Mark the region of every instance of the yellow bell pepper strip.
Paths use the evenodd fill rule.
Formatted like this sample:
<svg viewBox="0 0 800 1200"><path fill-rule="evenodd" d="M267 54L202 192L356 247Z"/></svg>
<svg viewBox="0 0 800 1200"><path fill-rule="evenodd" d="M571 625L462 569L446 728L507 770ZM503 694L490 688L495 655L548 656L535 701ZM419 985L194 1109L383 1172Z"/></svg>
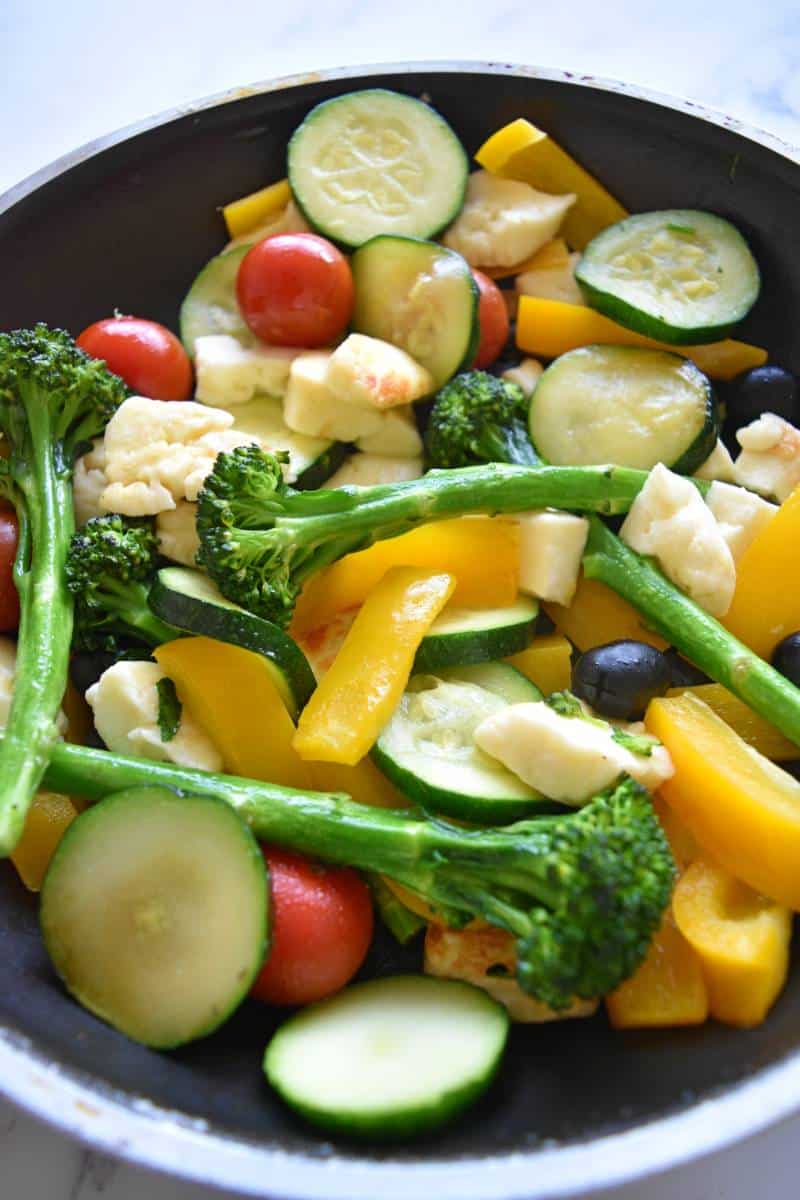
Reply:
<svg viewBox="0 0 800 1200"><path fill-rule="evenodd" d="M312 762L307 764L311 774L314 790L346 793L356 802L373 807L392 808L403 808L409 805L407 798L397 789L390 782L368 757L353 765L331 762Z"/></svg>
<svg viewBox="0 0 800 1200"><path fill-rule="evenodd" d="M628 329L586 306L530 296L521 296L518 305L516 336L517 345L520 350L538 357L555 358L575 348L593 344L627 345L667 350L691 359L704 373L715 379L730 380L743 371L763 364L767 358L766 351L758 347L730 339L698 346L677 346L664 344Z"/></svg>
<svg viewBox="0 0 800 1200"><path fill-rule="evenodd" d="M535 269L547 269L565 266L569 261L569 250L563 238L557 237L548 242L527 259L511 267L480 267L481 271L495 281L505 279Z"/></svg>
<svg viewBox="0 0 800 1200"><path fill-rule="evenodd" d="M800 783L749 746L700 699L688 692L680 696L656 699L650 703L645 718L646 729L666 746L677 771L660 789L660 797L670 805L704 849L736 877L756 890L800 912Z"/></svg>
<svg viewBox="0 0 800 1200"><path fill-rule="evenodd" d="M422 526L398 537L376 543L368 549L346 556L311 578L303 588L292 619L291 632L296 639L328 623L337 613L362 603L388 570L398 564L451 573L457 579L454 602L464 607L503 607L514 603L518 592L519 530L514 520L476 516L449 519Z"/></svg>
<svg viewBox="0 0 800 1200"><path fill-rule="evenodd" d="M543 607L559 632L568 638L581 652L621 639L630 639L645 642L659 649L665 649L668 643L644 626L640 616L634 608L604 584L581 575L576 591L569 608L546 602Z"/></svg>
<svg viewBox="0 0 800 1200"><path fill-rule="evenodd" d="M566 638L558 634L549 634L536 638L530 646L505 660L532 681L546 696L558 691L569 689L571 685L571 646Z"/></svg>
<svg viewBox="0 0 800 1200"><path fill-rule="evenodd" d="M668 910L645 959L634 975L606 997L606 1008L611 1025L617 1029L688 1026L702 1024L707 1020L709 1008L708 995L699 956L678 928L673 913Z"/></svg>
<svg viewBox="0 0 800 1200"><path fill-rule="evenodd" d="M767 758L778 762L795 760L800 756L799 747L785 737L775 726L754 711L720 684L709 683L688 688L684 687L669 690L668 696L680 695L689 692L704 702L749 745Z"/></svg>
<svg viewBox="0 0 800 1200"><path fill-rule="evenodd" d="M731 607L722 622L737 637L763 658L768 658L779 641L800 627L800 488L798 486L784 502L775 515L756 537L736 564L736 588Z"/></svg>
<svg viewBox="0 0 800 1200"><path fill-rule="evenodd" d="M287 178L229 203L221 209L230 237L235 238L245 235L263 224L272 216L277 216L287 205L292 196Z"/></svg>
<svg viewBox="0 0 800 1200"><path fill-rule="evenodd" d="M409 678L419 643L454 591L456 578L446 573L433 574L425 568L398 566L391 568L364 603L336 659L301 714L293 744L301 759L355 765L368 753L398 703Z"/></svg>
<svg viewBox="0 0 800 1200"><path fill-rule="evenodd" d="M708 992L710 1014L718 1020L731 1025L747 1028L761 1023L783 988L787 977L792 919L789 909L761 896L713 861L698 859L688 868L675 887L673 909L677 926L699 956Z"/></svg>
<svg viewBox="0 0 800 1200"><path fill-rule="evenodd" d="M564 236L571 247L582 250L600 231L628 216L627 210L587 171L548 135L525 119L520 118L501 128L480 147L475 156L479 164L493 174L527 183L539 190L555 194L575 193L577 200L567 214L562 227Z"/></svg>
<svg viewBox="0 0 800 1200"><path fill-rule="evenodd" d="M50 861L65 831L78 814L77 808L68 796L48 791L39 791L35 796L26 818L23 834L11 856L14 865L24 885L31 891L37 893L40 889Z"/></svg>
<svg viewBox="0 0 800 1200"><path fill-rule="evenodd" d="M654 809L668 842L679 871L683 871L692 861L701 856L703 852L701 847L694 836L675 811L660 795L656 793L652 800Z"/></svg>
<svg viewBox="0 0 800 1200"><path fill-rule="evenodd" d="M157 648L153 654L162 669L174 682L181 701L212 739L223 758L225 770L231 774L302 789L312 787L310 772L293 749L294 726L273 680L270 666L260 654L204 637L176 639Z"/></svg>

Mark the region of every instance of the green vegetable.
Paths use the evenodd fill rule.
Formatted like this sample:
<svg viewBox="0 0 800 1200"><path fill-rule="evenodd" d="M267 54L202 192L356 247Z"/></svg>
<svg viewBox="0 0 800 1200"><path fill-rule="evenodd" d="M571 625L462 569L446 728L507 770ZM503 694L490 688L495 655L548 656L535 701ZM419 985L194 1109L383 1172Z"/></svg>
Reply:
<svg viewBox="0 0 800 1200"><path fill-rule="evenodd" d="M117 651L121 640L129 639L148 646L156 646L179 636L179 632L156 616L148 605L148 594L159 559L158 544L152 522L125 519L117 514L91 518L71 539L65 566L67 586L74 599L75 609L74 645L77 649Z"/></svg>
<svg viewBox="0 0 800 1200"><path fill-rule="evenodd" d="M182 713L182 706L177 694L174 682L165 676L157 682L156 687L158 698L158 711L157 720L163 743L173 740L179 729Z"/></svg>
<svg viewBox="0 0 800 1200"><path fill-rule="evenodd" d="M778 728L792 741L800 746L800 690L731 634L703 609L682 593L653 566L630 549L597 518L592 517L583 564L586 576L601 581L629 602L645 618L646 626L659 634L709 676L726 687L754 710Z"/></svg>
<svg viewBox="0 0 800 1200"><path fill-rule="evenodd" d="M241 344L247 347L257 344L257 339L247 326L239 310L236 292L236 281L240 264L251 247L249 243L214 256L196 276L181 306L179 319L181 339L189 356L194 358L195 344L198 337L223 334L235 337Z"/></svg>
<svg viewBox="0 0 800 1200"><path fill-rule="evenodd" d="M383 923L401 945L405 945L427 926L424 919L404 905L379 874L372 873L366 878L376 907Z"/></svg>
<svg viewBox="0 0 800 1200"><path fill-rule="evenodd" d="M367 807L340 795L308 793L62 743L54 746L44 783L51 790L98 799L120 790L142 786L217 797L231 803L260 841L273 842L325 860L385 874L449 915L482 918L512 934L516 942L519 981L523 989L556 1008L566 1007L575 996L594 997L608 992L629 976L643 959L669 899L675 866L646 791L630 779L596 797L581 810L561 816L540 817L503 828L483 828L473 831L399 811Z"/></svg>
<svg viewBox="0 0 800 1200"><path fill-rule="evenodd" d="M516 512L547 507L614 513L626 511L646 479L646 473L612 466L573 468L491 465L430 473L418 480L366 488L296 492L284 483L281 466L284 455L268 455L253 445L220 454L199 495L197 527L201 543L199 559L227 598L282 626L288 622L302 584L310 575L345 555L430 521L470 513Z"/></svg>
<svg viewBox="0 0 800 1200"><path fill-rule="evenodd" d="M644 757L651 757L655 743L653 739L645 735L638 735L622 729L616 728L612 734L613 740L632 753Z"/></svg>
<svg viewBox="0 0 800 1200"><path fill-rule="evenodd" d="M558 714L565 717L586 719L586 715L579 700L569 691L552 692L545 700L546 704Z"/></svg>
<svg viewBox="0 0 800 1200"><path fill-rule="evenodd" d="M510 656L526 648L533 639L538 615L538 601L521 594L514 604L494 609L473 609L448 606L434 622L423 639L417 652L414 665L414 672L434 672L443 667L458 666L496 661Z"/></svg>
<svg viewBox="0 0 800 1200"><path fill-rule="evenodd" d="M425 452L428 466L436 468L455 468L495 462L534 465L539 461L529 436L528 427L530 402L518 385L477 369L459 374L441 389L436 397L425 435Z"/></svg>
<svg viewBox="0 0 800 1200"><path fill-rule="evenodd" d="M87 357L66 333L40 324L33 329L0 334L0 426L10 450L10 458L0 460L0 495L12 503L19 519L19 544L13 573L21 607L14 695L0 754L0 857L11 853L23 831L26 814L58 735L55 723L66 684L73 620L72 602L64 576L64 563L74 524L71 482L74 460L102 430L126 395L126 386L99 361Z"/></svg>

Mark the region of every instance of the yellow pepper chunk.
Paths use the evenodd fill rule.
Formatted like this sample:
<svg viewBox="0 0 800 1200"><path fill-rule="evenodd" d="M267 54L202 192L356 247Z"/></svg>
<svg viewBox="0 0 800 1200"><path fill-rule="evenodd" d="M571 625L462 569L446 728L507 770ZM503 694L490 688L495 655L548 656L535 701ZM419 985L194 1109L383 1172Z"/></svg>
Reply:
<svg viewBox="0 0 800 1200"><path fill-rule="evenodd" d="M650 703L645 718L646 728L668 749L676 769L675 775L660 787L660 796L673 808L704 849L732 874L766 896L800 911L800 783L748 745L700 699L688 692L680 696L656 699Z"/></svg>
<svg viewBox="0 0 800 1200"><path fill-rule="evenodd" d="M271 665L259 654L205 637L179 638L156 648L154 656L163 670L174 682L181 701L213 740L223 759L226 772L236 775L302 789L312 788L310 772L293 749L294 726L273 680Z"/></svg>
<svg viewBox="0 0 800 1200"><path fill-rule="evenodd" d="M546 695L569 688L571 684L571 646L566 638L558 634L551 634L536 638L530 646L505 660L528 678Z"/></svg>
<svg viewBox="0 0 800 1200"><path fill-rule="evenodd" d="M234 201L223 207L222 212L230 237L235 238L246 234L262 225L272 216L277 216L287 205L292 196L287 178Z"/></svg>
<svg viewBox="0 0 800 1200"><path fill-rule="evenodd" d="M465 607L483 608L509 606L516 600L519 562L519 533L517 523L511 520L479 516L450 519L425 525L398 537L378 542L366 550L349 555L312 577L305 586L296 606L291 629L296 638L329 622L339 612L361 604L389 569L397 565L406 565L455 575L457 583L453 602Z"/></svg>
<svg viewBox="0 0 800 1200"><path fill-rule="evenodd" d="M395 788L370 759L366 757L353 766L334 762L313 762L307 764L310 770L314 788L321 791L346 793L357 803L375 807L399 808L408 807L409 801L399 790Z"/></svg>
<svg viewBox="0 0 800 1200"><path fill-rule="evenodd" d="M604 584L581 575L577 588L569 607L548 603L543 606L559 632L568 638L580 652L621 639L631 639L645 642L662 650L668 645L664 640L644 627L640 616L636 610Z"/></svg>
<svg viewBox="0 0 800 1200"><path fill-rule="evenodd" d="M791 913L787 908L767 899L740 882L715 862L697 859L683 874L674 891L673 909L678 927L699 955L707 988L711 1015L725 1023L746 1028L761 1024L784 985L787 977L791 931Z"/></svg>
<svg viewBox="0 0 800 1200"><path fill-rule="evenodd" d="M563 238L553 238L527 259L511 267L482 267L481 271L494 280L498 280L514 276L535 269L549 269L566 265L569 261L569 250Z"/></svg>
<svg viewBox="0 0 800 1200"><path fill-rule="evenodd" d="M712 683L692 687L671 689L667 694L673 696L689 692L704 702L747 743L764 756L775 761L790 761L800 757L800 749L774 726L720 684Z"/></svg>
<svg viewBox="0 0 800 1200"><path fill-rule="evenodd" d="M709 1008L707 989L699 956L678 928L672 912L668 910L660 928L653 940L645 960L632 976L606 997L607 1012L612 1026L617 1029L684 1026L702 1024L707 1019Z"/></svg>
<svg viewBox="0 0 800 1200"><path fill-rule="evenodd" d="M562 228L565 239L575 249L582 250L599 232L627 216L627 211L607 190L603 185L544 132L521 117L500 129L481 146L475 157L486 170L506 178L525 182L539 190L555 194L576 193L577 201L566 215Z"/></svg>
<svg viewBox="0 0 800 1200"><path fill-rule="evenodd" d="M736 588L732 604L723 622L732 633L762 657L769 658L777 643L790 633L800 629L800 557L797 552L800 541L800 486L783 503L776 514L756 537L738 561L736 567Z"/></svg>
<svg viewBox="0 0 800 1200"><path fill-rule="evenodd" d="M27 815L23 834L11 857L15 867L24 885L31 891L37 893L40 889L50 861L65 831L78 814L75 806L69 797L55 793L42 791L36 794Z"/></svg>
<svg viewBox="0 0 800 1200"><path fill-rule="evenodd" d="M301 715L293 745L302 759L355 765L366 755L394 710L409 679L416 651L423 637L455 589L455 577L445 573L432 574L423 568L398 566L389 570L364 603L336 658Z"/></svg>
<svg viewBox="0 0 800 1200"><path fill-rule="evenodd" d="M531 296L521 296L518 304L516 339L520 350L537 357L554 358L575 348L598 343L647 347L670 351L691 359L701 370L712 378L730 380L743 371L763 364L767 358L766 351L758 347L730 339L697 346L667 345L628 329L586 306Z"/></svg>
<svg viewBox="0 0 800 1200"><path fill-rule="evenodd" d="M657 793L653 798L653 807L669 844L674 860L681 871L697 858L702 856L702 849L696 839L674 810Z"/></svg>

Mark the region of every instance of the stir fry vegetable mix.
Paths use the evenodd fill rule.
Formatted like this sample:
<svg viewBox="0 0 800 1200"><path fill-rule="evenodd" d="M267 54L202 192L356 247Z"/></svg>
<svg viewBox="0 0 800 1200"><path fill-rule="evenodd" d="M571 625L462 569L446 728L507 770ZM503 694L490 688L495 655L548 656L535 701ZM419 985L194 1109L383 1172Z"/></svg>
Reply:
<svg viewBox="0 0 800 1200"><path fill-rule="evenodd" d="M211 1032L249 992L265 1003L305 1005L266 1049L267 1079L291 1106L324 1128L371 1136L406 1136L452 1117L487 1086L499 1064L509 1022L589 1016L603 999L615 1028L763 1021L786 980L792 911L800 909L800 784L775 764L800 757L800 588L792 586L800 521L800 406L796 380L757 347L727 338L758 298L759 267L737 229L716 215L685 208L632 216L547 134L521 119L498 131L479 149L475 173L446 121L419 100L380 90L345 95L314 108L290 140L287 178L222 209L232 242L199 273L180 310L182 347L166 329L140 318L103 318L77 339L41 326L0 337L0 422L11 449L2 476L20 528L0 540L0 598L15 584L22 604L17 644L3 644L0 846L42 898L42 930L54 965L77 1000L133 1038L165 1048ZM371 943L372 903L400 942L424 935L424 973L346 989ZM103 749L63 743L85 741L74 691L60 714L69 651ZM410 1033L399 1050L389 1033L398 1012ZM727 425L713 379L726 381ZM517 357L504 344L515 318Z"/></svg>

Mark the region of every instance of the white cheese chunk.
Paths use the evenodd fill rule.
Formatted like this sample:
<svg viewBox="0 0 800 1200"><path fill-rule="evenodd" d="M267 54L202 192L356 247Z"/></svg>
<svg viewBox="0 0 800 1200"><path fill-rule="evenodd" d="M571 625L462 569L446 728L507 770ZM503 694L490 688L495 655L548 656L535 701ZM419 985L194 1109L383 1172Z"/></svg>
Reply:
<svg viewBox="0 0 800 1200"><path fill-rule="evenodd" d="M654 741L651 754L646 756L634 753L614 740L612 725L559 714L542 701L508 706L483 720L475 731L475 740L480 749L500 762L530 786L553 800L578 806L626 773L650 790L654 790L675 772L666 748Z"/></svg>
<svg viewBox="0 0 800 1200"><path fill-rule="evenodd" d="M405 481L421 477L423 473L422 458L396 458L356 452L324 483L325 488L334 488L348 485L353 486L370 486Z"/></svg>
<svg viewBox="0 0 800 1200"><path fill-rule="evenodd" d="M745 488L718 481L714 481L706 497L706 503L717 521L718 526L730 549L736 563L755 538L778 512L778 507Z"/></svg>
<svg viewBox="0 0 800 1200"><path fill-rule="evenodd" d="M781 417L771 413L766 413L749 425L737 431L736 437L742 449L734 464L735 481L750 489L783 502L800 483L800 431Z"/></svg>
<svg viewBox="0 0 800 1200"><path fill-rule="evenodd" d="M520 386L526 398L530 398L533 394L544 369L539 361L530 357L525 357L517 366L509 368L502 373L502 378Z"/></svg>
<svg viewBox="0 0 800 1200"><path fill-rule="evenodd" d="M246 348L235 338L228 334L201 336L195 341L196 401L223 409L234 408L249 401L257 394L281 397L285 394L291 363L302 351L293 348L261 346Z"/></svg>
<svg viewBox="0 0 800 1200"><path fill-rule="evenodd" d="M379 455L384 457L413 458L422 456L422 440L418 431L412 408L407 406L388 410L380 415L380 424L374 432L356 439L356 447L365 453Z"/></svg>
<svg viewBox="0 0 800 1200"><path fill-rule="evenodd" d="M562 512L543 510L517 515L520 536L519 553L519 590L528 594L563 605L569 605L576 588L589 527L585 518Z"/></svg>
<svg viewBox="0 0 800 1200"><path fill-rule="evenodd" d="M575 278L575 271L580 260L580 254L574 253L569 255L566 262L554 266L534 267L518 275L515 281L515 289L518 296L524 295L579 305L585 304L585 298Z"/></svg>
<svg viewBox="0 0 800 1200"><path fill-rule="evenodd" d="M566 213L576 199L575 194L553 195L536 190L526 183L502 178L480 170L470 175L464 205L459 215L443 236L444 244L458 252L473 266L512 267L526 260L555 235Z"/></svg>
<svg viewBox="0 0 800 1200"><path fill-rule="evenodd" d="M180 500L175 509L156 515L155 529L160 553L173 561L192 568L196 565L196 556L200 547L196 526L197 504Z"/></svg>
<svg viewBox="0 0 800 1200"><path fill-rule="evenodd" d="M333 351L328 363L326 382L335 395L345 402L361 407L381 411L413 403L434 391L434 381L429 371L418 363L405 351L385 341L358 333L352 333Z"/></svg>
<svg viewBox="0 0 800 1200"><path fill-rule="evenodd" d="M692 483L659 463L652 469L644 486L635 499L620 531L620 537L638 553L654 557L668 578L697 603L714 616L723 617L731 605L736 582L736 573L732 553L712 513Z"/></svg>
<svg viewBox="0 0 800 1200"><path fill-rule="evenodd" d="M726 445L718 438L715 447L711 454L694 473L695 477L708 480L717 480L728 483L735 483L735 473L734 464Z"/></svg>
<svg viewBox="0 0 800 1200"><path fill-rule="evenodd" d="M359 407L344 401L332 391L328 383L327 374L331 353L326 351L304 352L292 362L283 410L285 422L289 428L301 434L343 441L354 441L359 438L377 432L381 426L382 414L375 409Z"/></svg>
<svg viewBox="0 0 800 1200"><path fill-rule="evenodd" d="M86 700L93 710L94 722L100 736L112 752L124 755L133 755L214 772L222 770L222 758L209 738L184 709L176 735L169 741L163 741L158 724L158 696L156 685L165 675L156 663L144 661L120 661L111 666L86 693Z"/></svg>

